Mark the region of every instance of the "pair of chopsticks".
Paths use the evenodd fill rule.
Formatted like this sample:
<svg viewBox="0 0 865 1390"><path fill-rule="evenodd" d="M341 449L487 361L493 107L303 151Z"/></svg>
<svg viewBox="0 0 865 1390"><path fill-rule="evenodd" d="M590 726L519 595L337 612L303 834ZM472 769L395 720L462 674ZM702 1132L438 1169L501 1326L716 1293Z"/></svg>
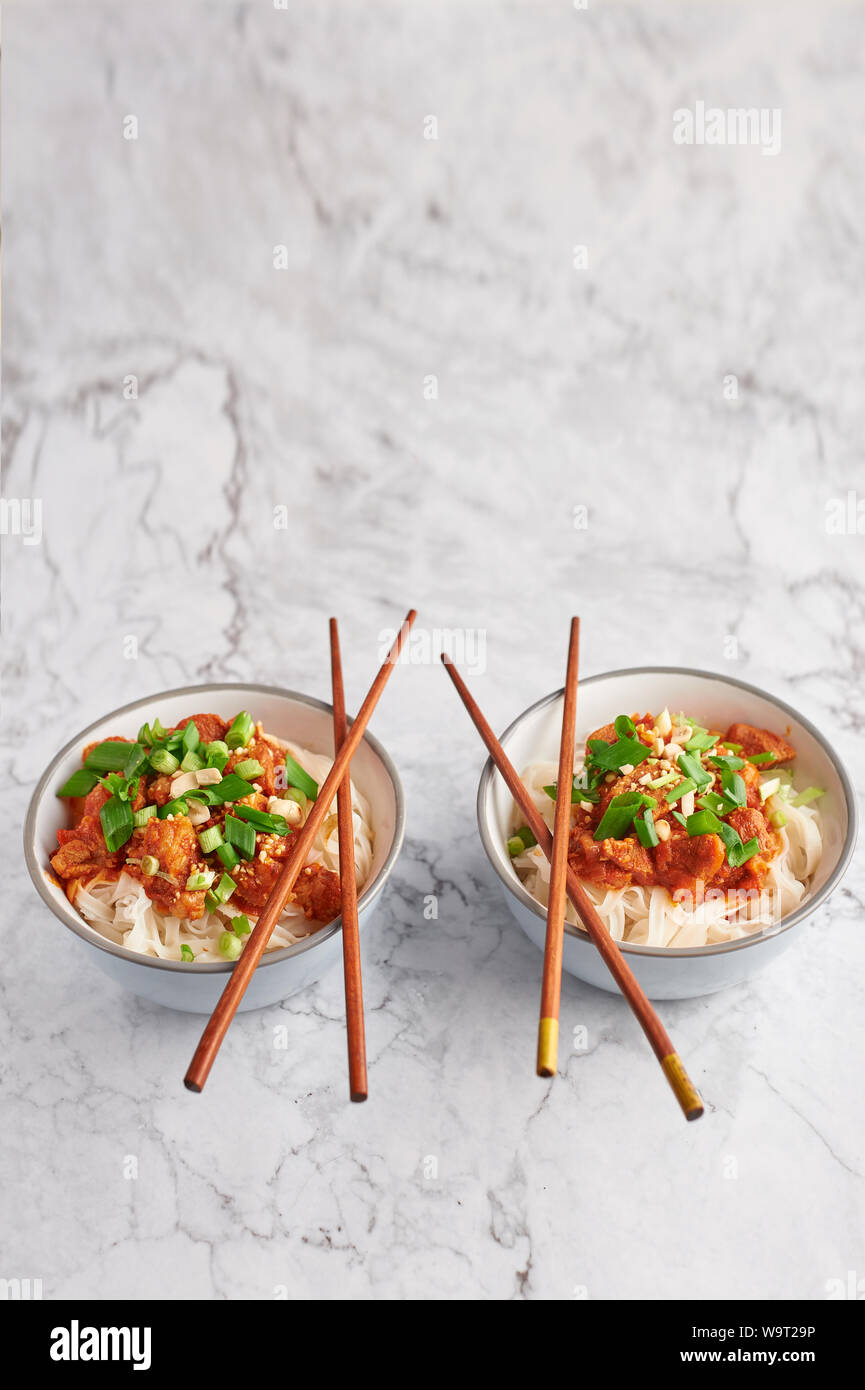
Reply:
<svg viewBox="0 0 865 1390"><path fill-rule="evenodd" d="M641 1026L687 1120L698 1119L703 1113L703 1103L664 1027L567 860L573 776L578 665L579 620L574 618L571 625L560 748L554 832L552 836L529 794L449 656L442 654L442 661L492 759L551 866L537 1058L537 1074L550 1077L556 1073L565 909L565 895L571 900L585 928Z"/></svg>
<svg viewBox="0 0 865 1390"><path fill-rule="evenodd" d="M347 727L337 624L334 618L330 623L335 759L266 903L202 1035L183 1082L189 1090L201 1092L221 1044L259 962L279 916L304 865L317 832L336 795L337 803L350 1092L353 1102L367 1099L367 1082L359 944L350 779L350 763L417 615L410 609L351 726Z"/></svg>

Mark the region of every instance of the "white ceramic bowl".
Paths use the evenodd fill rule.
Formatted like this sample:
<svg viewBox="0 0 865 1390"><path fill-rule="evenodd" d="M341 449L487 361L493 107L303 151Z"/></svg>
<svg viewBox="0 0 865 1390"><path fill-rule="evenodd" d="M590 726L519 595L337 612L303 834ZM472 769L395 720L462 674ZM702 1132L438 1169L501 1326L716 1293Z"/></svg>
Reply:
<svg viewBox="0 0 865 1390"><path fill-rule="evenodd" d="M740 940L694 948L664 948L623 944L622 951L650 999L677 999L709 994L737 983L768 964L790 945L803 922L836 888L853 854L857 827L856 798L845 768L827 741L805 717L769 693L727 676L687 669L654 667L615 671L579 681L577 741L622 713L682 709L708 726L724 729L732 722L746 722L784 734L785 729L798 753L794 770L798 784L825 787L827 795L819 802L824 824L824 853L807 899L782 921ZM545 909L524 889L505 849L511 818L512 798L490 759L481 776L477 801L478 824L485 850L502 884L506 902L525 934L543 950L546 921ZM563 703L562 690L545 697L515 719L500 740L518 774L534 760L558 761ZM618 990L585 930L566 922L563 962L566 971L606 991Z"/></svg>
<svg viewBox="0 0 865 1390"><path fill-rule="evenodd" d="M218 684L193 686L153 695L117 709L76 735L54 758L36 786L25 823L24 846L28 869L39 894L57 918L83 943L93 963L134 993L171 1008L196 1013L211 1013L223 990L232 962L186 963L149 958L107 940L75 911L51 873L48 862L57 845L57 830L68 823L68 807L55 794L79 764L83 745L113 734L133 738L142 723L159 718L167 728L192 713L214 713L230 719L245 707L271 733L333 757L332 707L301 694L263 685ZM380 743L367 732L351 762L352 779L369 801L376 839L371 872L358 900L359 925L366 926L401 848L404 832L404 797L396 767ZM281 1001L315 981L342 957L339 917L303 941L264 955L239 1007L245 1011Z"/></svg>

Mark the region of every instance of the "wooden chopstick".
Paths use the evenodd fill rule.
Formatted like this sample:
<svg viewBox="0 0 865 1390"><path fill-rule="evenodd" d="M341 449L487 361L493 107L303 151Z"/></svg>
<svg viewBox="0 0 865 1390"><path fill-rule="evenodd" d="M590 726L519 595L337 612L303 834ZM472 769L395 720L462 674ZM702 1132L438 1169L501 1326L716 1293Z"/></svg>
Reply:
<svg viewBox="0 0 865 1390"><path fill-rule="evenodd" d="M641 1026L687 1119L694 1120L704 1114L702 1101L658 1016L573 871L569 867L567 877L567 892L585 928ZM486 747L545 855L552 859L552 836L526 789L450 658L443 652L441 659Z"/></svg>
<svg viewBox="0 0 865 1390"><path fill-rule="evenodd" d="M571 622L559 756L557 789L551 863L536 1066L538 1075L544 1077L555 1076L557 1069L564 924L567 901L567 880L576 719L579 640L579 618L574 617Z"/></svg>
<svg viewBox="0 0 865 1390"><path fill-rule="evenodd" d="M202 1035L184 1079L186 1088L198 1092L202 1090L219 1048L265 948L275 924L305 862L315 836L335 796L415 619L416 610L410 610L353 723L335 757L333 765L315 801L244 949L229 977L228 982Z"/></svg>
<svg viewBox="0 0 865 1390"><path fill-rule="evenodd" d="M368 1093L362 979L357 902L353 815L349 763L337 793L341 909L350 1097L352 1102L366 1101ZM337 618L330 618L334 740L335 753L346 740L347 726Z"/></svg>

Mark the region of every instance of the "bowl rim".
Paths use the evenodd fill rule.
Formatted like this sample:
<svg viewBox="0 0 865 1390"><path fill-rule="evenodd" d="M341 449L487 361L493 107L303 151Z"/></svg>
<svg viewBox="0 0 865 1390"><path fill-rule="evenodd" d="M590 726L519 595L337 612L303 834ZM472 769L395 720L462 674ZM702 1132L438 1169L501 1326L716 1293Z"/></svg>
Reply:
<svg viewBox="0 0 865 1390"><path fill-rule="evenodd" d="M753 947L786 931L816 910L834 890L846 871L855 847L858 830L858 805L850 777L826 738L809 719L788 703L760 687L737 678L697 668L668 666L638 666L601 672L580 680L580 687L623 676L672 675L697 677L740 688L761 697L789 715L813 736L833 765L843 789L847 814L846 837L834 869L820 889L779 922L739 939L693 947L663 947L623 942L617 943L622 953L665 959L700 958ZM509 878L502 870L494 850L494 840L487 818L487 804L496 768L489 756L482 770L477 792L476 811L480 836L489 861L506 889L535 915L546 921L546 912L515 875ZM564 696L564 686L538 700L519 714L501 735L502 744L526 717ZM565 932L578 943L594 946L585 927L565 921Z"/></svg>
<svg viewBox="0 0 865 1390"><path fill-rule="evenodd" d="M287 699L333 715L332 705L311 696L276 685L226 681L178 687L138 698L109 712L93 722L69 740L50 762L37 783L29 803L23 830L25 859L30 876L39 895L55 917L85 942L121 959L146 967L187 972L191 975L230 973L237 962L186 962L150 957L108 940L85 920L66 899L62 905L56 902L47 887L47 869L40 861L36 846L36 817L42 801L57 774L58 765L97 728L150 702L170 698L240 690ZM402 847L405 830L405 795L395 763L378 739L367 730L363 736L381 762L394 789L396 814L393 837L387 856L375 877L358 897L358 913L363 912L380 894ZM296 944L263 954L256 971L302 954L331 939L341 928L341 916ZM347 717L348 726L354 722L352 717Z"/></svg>

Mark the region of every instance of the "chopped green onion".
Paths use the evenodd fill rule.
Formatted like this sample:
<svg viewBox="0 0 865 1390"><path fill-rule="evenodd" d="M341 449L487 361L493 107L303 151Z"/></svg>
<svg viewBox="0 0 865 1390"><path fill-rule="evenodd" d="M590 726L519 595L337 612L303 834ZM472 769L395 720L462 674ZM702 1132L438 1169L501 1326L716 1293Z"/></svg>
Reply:
<svg viewBox="0 0 865 1390"><path fill-rule="evenodd" d="M711 810L702 809L687 817L686 826L689 836L693 837L708 834L717 834L721 823Z"/></svg>
<svg viewBox="0 0 865 1390"><path fill-rule="evenodd" d="M255 857L256 845L256 831L254 825L234 816L226 815L224 825L225 837L229 845L233 845L236 849L245 859L250 860Z"/></svg>
<svg viewBox="0 0 865 1390"><path fill-rule="evenodd" d="M314 801L317 797L319 788L313 778L293 759L289 753L284 754L285 762L285 773L286 781L289 787L296 787L303 791L310 801Z"/></svg>
<svg viewBox="0 0 865 1390"><path fill-rule="evenodd" d="M790 803L794 807L798 807L806 805L815 800L825 795L825 791L814 786L810 786L795 796Z"/></svg>
<svg viewBox="0 0 865 1390"><path fill-rule="evenodd" d="M309 799L303 791L296 787L289 787L285 789L287 798L292 800L302 807L300 808L305 812L309 803Z"/></svg>
<svg viewBox="0 0 865 1390"><path fill-rule="evenodd" d="M759 851L759 839L755 837L744 844L729 846L727 856L729 864L733 867L740 867Z"/></svg>
<svg viewBox="0 0 865 1390"><path fill-rule="evenodd" d="M242 950L242 943L236 935L230 932L223 932L219 938L219 949L221 954L230 960L237 960Z"/></svg>
<svg viewBox="0 0 865 1390"><path fill-rule="evenodd" d="M159 870L159 860L155 856L149 855L145 855L141 861L141 871L144 876L150 877L156 875Z"/></svg>
<svg viewBox="0 0 865 1390"><path fill-rule="evenodd" d="M194 891L210 888L215 878L215 873L212 869L194 873L189 876L186 883L186 891Z"/></svg>
<svg viewBox="0 0 865 1390"><path fill-rule="evenodd" d="M133 817L134 828L140 828L145 826L148 820L157 814L157 806L149 804L134 812Z"/></svg>
<svg viewBox="0 0 865 1390"><path fill-rule="evenodd" d="M619 715L614 722L614 727L617 735L621 738L634 738L636 734L636 727L632 719L626 715Z"/></svg>
<svg viewBox="0 0 865 1390"><path fill-rule="evenodd" d="M166 819L171 816L178 815L186 815L188 811L188 806L185 800L181 797L172 800L158 810L158 815L160 819Z"/></svg>
<svg viewBox="0 0 865 1390"><path fill-rule="evenodd" d="M140 742L135 742L131 747L124 765L122 774L127 780L131 780L143 767L147 759L144 749Z"/></svg>
<svg viewBox="0 0 865 1390"><path fill-rule="evenodd" d="M709 763L718 768L726 768L732 771L742 769L745 765L745 761L738 757L723 755L716 755L708 759Z"/></svg>
<svg viewBox="0 0 865 1390"><path fill-rule="evenodd" d="M749 753L745 755L749 762L760 765L776 761L776 754L773 752L762 752L753 754Z"/></svg>
<svg viewBox="0 0 865 1390"><path fill-rule="evenodd" d="M735 754L740 754L743 750L743 746L737 743L726 741L722 741L721 746L729 750Z"/></svg>
<svg viewBox="0 0 865 1390"><path fill-rule="evenodd" d="M588 745L588 755L592 763L605 771L616 771L623 766L630 765L635 767L647 758L651 749L640 741L632 739L621 739L615 744L608 744L602 740L592 739Z"/></svg>
<svg viewBox="0 0 865 1390"><path fill-rule="evenodd" d="M182 745L186 753L196 750L200 741L198 729L193 719L191 720L185 726L182 732Z"/></svg>
<svg viewBox="0 0 865 1390"><path fill-rule="evenodd" d="M200 771L205 765L204 759L195 751L188 751L184 756L180 764L180 770L184 772Z"/></svg>
<svg viewBox="0 0 865 1390"><path fill-rule="evenodd" d="M222 905L222 903L212 890L208 890L205 895L205 907L208 912L212 914L217 912Z"/></svg>
<svg viewBox="0 0 865 1390"><path fill-rule="evenodd" d="M778 829L783 828L787 823L787 818L783 811L778 810L771 813L769 817L770 822L774 829Z"/></svg>
<svg viewBox="0 0 865 1390"><path fill-rule="evenodd" d="M658 846L659 840L655 827L651 809L647 809L635 819L634 826L638 840L646 849Z"/></svg>
<svg viewBox="0 0 865 1390"><path fill-rule="evenodd" d="M237 886L234 880L227 874L223 874L215 888L212 891L221 903L227 902L233 894Z"/></svg>
<svg viewBox="0 0 865 1390"><path fill-rule="evenodd" d="M167 736L167 731L163 726L160 720L157 717L152 726L152 735L155 740L164 740Z"/></svg>
<svg viewBox="0 0 865 1390"><path fill-rule="evenodd" d="M130 753L130 749L135 746L124 740L109 740L100 743L90 752L84 762L84 767L100 773L121 772L124 768Z"/></svg>
<svg viewBox="0 0 865 1390"><path fill-rule="evenodd" d="M284 817L274 813L267 813L246 805L236 804L234 809L237 816L248 822L257 830L286 837L289 831L289 826Z"/></svg>
<svg viewBox="0 0 865 1390"><path fill-rule="evenodd" d="M687 778L691 779L700 790L710 785L712 780L711 774L707 772L698 758L691 754L683 753L677 759L678 766Z"/></svg>
<svg viewBox="0 0 865 1390"><path fill-rule="evenodd" d="M188 962L194 961L195 957L190 946L186 943L181 944L181 960Z"/></svg>
<svg viewBox="0 0 865 1390"><path fill-rule="evenodd" d="M778 792L781 785L780 777L774 777L761 784L759 789L761 798L764 802L771 796Z"/></svg>
<svg viewBox="0 0 865 1390"><path fill-rule="evenodd" d="M207 854L219 849L223 842L223 836L218 826L211 826L198 835L198 841L202 853Z"/></svg>
<svg viewBox="0 0 865 1390"><path fill-rule="evenodd" d="M144 723L140 728L136 736L136 741L148 747L152 746L154 740L148 723Z"/></svg>
<svg viewBox="0 0 865 1390"><path fill-rule="evenodd" d="M736 807L744 807L747 803L747 792L744 780L739 773L723 767L720 771L720 776L725 798Z"/></svg>
<svg viewBox="0 0 865 1390"><path fill-rule="evenodd" d="M698 798L697 805L704 809L708 809L718 816L725 816L735 809L735 805L713 791L709 791Z"/></svg>
<svg viewBox="0 0 865 1390"><path fill-rule="evenodd" d="M526 849L532 848L537 844L537 840L530 828L526 824L515 831L515 835L519 837Z"/></svg>
<svg viewBox="0 0 865 1390"><path fill-rule="evenodd" d="M223 803L229 801L234 801L248 796L252 793L249 784L231 772L218 783L209 789L211 793L214 803Z"/></svg>
<svg viewBox="0 0 865 1390"><path fill-rule="evenodd" d="M525 852L525 847L520 837L514 834L507 842L508 851L511 858L516 858Z"/></svg>
<svg viewBox="0 0 865 1390"><path fill-rule="evenodd" d="M77 797L86 796L100 780L97 772L82 768L73 773L57 794L58 797Z"/></svg>
<svg viewBox="0 0 865 1390"><path fill-rule="evenodd" d="M232 844L223 843L215 847L217 855L226 869L230 871L237 866L240 861L239 857Z"/></svg>
<svg viewBox="0 0 865 1390"><path fill-rule="evenodd" d="M705 730L695 728L690 739L685 745L685 751L689 753L705 751L714 746L716 742L715 736Z"/></svg>
<svg viewBox="0 0 865 1390"><path fill-rule="evenodd" d="M683 828L687 828L687 819L681 812L674 810L672 812L673 816Z"/></svg>
<svg viewBox="0 0 865 1390"><path fill-rule="evenodd" d="M239 937L249 934L252 929L248 916L245 914L238 914L232 918L232 928L236 935Z"/></svg>
<svg viewBox="0 0 865 1390"><path fill-rule="evenodd" d="M205 746L206 766L222 771L229 760L230 751L226 743L221 740L215 740Z"/></svg>
<svg viewBox="0 0 865 1390"><path fill-rule="evenodd" d="M646 784L655 791L667 785L675 779L678 774L672 771L669 771L650 781Z"/></svg>
<svg viewBox="0 0 865 1390"><path fill-rule="evenodd" d="M637 813L644 805L655 805L654 799L634 791L612 797L593 836L595 842L609 838L616 839L623 839L630 829Z"/></svg>
<svg viewBox="0 0 865 1390"><path fill-rule="evenodd" d="M165 748L160 748L153 751L150 756L150 762L152 767L159 773L169 775L177 771L180 765L178 759Z"/></svg>
<svg viewBox="0 0 865 1390"><path fill-rule="evenodd" d="M690 792L697 790L697 784L691 778L687 778L676 786L672 788L664 794L664 798L668 803L673 804L684 796Z"/></svg>
<svg viewBox="0 0 865 1390"><path fill-rule="evenodd" d="M103 833L108 850L113 853L129 840L134 827L133 815L128 801L114 795L100 809L100 819Z"/></svg>
<svg viewBox="0 0 865 1390"><path fill-rule="evenodd" d="M254 722L246 711L241 711L235 718L226 734L225 743L229 749L235 749L246 746L254 731Z"/></svg>
<svg viewBox="0 0 865 1390"><path fill-rule="evenodd" d="M250 782L263 774L264 769L261 763L255 759L247 759L235 765L233 772L244 780Z"/></svg>

